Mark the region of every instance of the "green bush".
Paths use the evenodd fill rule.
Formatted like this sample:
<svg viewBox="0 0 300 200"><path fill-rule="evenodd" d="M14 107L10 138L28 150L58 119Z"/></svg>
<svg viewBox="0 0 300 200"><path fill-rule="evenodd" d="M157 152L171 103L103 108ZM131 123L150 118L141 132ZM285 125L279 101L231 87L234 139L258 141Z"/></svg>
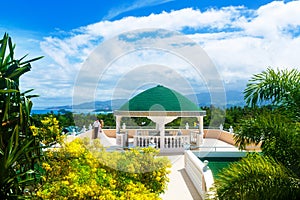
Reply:
<svg viewBox="0 0 300 200"><path fill-rule="evenodd" d="M92 144L87 140L76 139L70 143L64 145L63 148L47 152L48 161L43 163L43 167L45 171L43 178L43 183L41 187L36 193L36 198L49 199L128 199L160 199L159 194L163 193L166 188L170 164L167 158L157 157L158 151L152 148L136 149L130 150L122 153L118 152L109 152L105 151L98 140L94 140Z"/></svg>

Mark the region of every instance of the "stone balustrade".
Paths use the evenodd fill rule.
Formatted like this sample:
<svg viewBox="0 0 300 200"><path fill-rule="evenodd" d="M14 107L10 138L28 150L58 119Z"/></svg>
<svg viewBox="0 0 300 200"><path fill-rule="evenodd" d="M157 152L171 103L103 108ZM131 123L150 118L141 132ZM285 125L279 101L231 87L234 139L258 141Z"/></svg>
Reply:
<svg viewBox="0 0 300 200"><path fill-rule="evenodd" d="M146 147L151 146L155 148L160 149L161 152L184 152L185 149L185 145L190 143L190 137L186 135L181 135L179 136L134 136L134 146L139 147ZM163 147L162 145L163 143Z"/></svg>
<svg viewBox="0 0 300 200"><path fill-rule="evenodd" d="M203 199L205 199L207 192L208 194L210 189L213 185L214 181L213 175L211 171L208 167L207 165L208 163L207 162L203 162L189 150L188 149L185 153L184 157L185 161L185 169L188 175L197 191Z"/></svg>

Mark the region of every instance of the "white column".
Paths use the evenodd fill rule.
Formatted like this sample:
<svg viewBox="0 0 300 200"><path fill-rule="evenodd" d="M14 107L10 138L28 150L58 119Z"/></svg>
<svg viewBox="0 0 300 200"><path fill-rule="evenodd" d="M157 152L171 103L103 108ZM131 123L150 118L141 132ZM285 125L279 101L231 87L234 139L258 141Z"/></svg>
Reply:
<svg viewBox="0 0 300 200"><path fill-rule="evenodd" d="M165 125L163 121L162 122L158 124L160 133L160 149L164 149L165 141Z"/></svg>
<svg viewBox="0 0 300 200"><path fill-rule="evenodd" d="M204 134L203 125L203 116L201 116L198 118L199 122L199 132L200 134Z"/></svg>
<svg viewBox="0 0 300 200"><path fill-rule="evenodd" d="M198 126L199 130L199 134L197 134L197 136L196 139L197 137L196 145L199 146L203 144L203 133L204 135L203 127L203 116L199 116L198 118L199 128Z"/></svg>
<svg viewBox="0 0 300 200"><path fill-rule="evenodd" d="M120 129L121 129L120 125L122 117L123 116L116 116L116 133L120 133Z"/></svg>
<svg viewBox="0 0 300 200"><path fill-rule="evenodd" d="M155 121L156 127L156 131L159 131L159 124L156 122Z"/></svg>

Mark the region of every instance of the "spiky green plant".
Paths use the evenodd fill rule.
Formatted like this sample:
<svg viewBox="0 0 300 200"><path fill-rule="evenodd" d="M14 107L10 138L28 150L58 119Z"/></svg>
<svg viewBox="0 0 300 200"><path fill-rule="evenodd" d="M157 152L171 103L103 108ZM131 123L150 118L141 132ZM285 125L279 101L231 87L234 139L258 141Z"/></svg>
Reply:
<svg viewBox="0 0 300 200"><path fill-rule="evenodd" d="M30 115L32 104L30 98L36 95L27 95L31 90L21 93L19 86L19 78L26 72L30 71L31 65L30 63L41 58L40 57L25 61L24 62L25 56L20 59L15 59L14 56L15 45L12 44L12 40L6 32L0 42L0 121L1 119L0 133L0 199L8 199L15 198L23 193L25 188L33 182L35 177L35 171L34 166L40 155L39 144L35 139L30 129L31 123Z"/></svg>

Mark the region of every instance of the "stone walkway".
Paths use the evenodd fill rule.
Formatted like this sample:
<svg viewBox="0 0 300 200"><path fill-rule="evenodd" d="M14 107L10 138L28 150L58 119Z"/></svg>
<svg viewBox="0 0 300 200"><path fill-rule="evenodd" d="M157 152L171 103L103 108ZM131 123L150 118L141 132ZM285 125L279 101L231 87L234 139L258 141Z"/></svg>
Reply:
<svg viewBox="0 0 300 200"><path fill-rule="evenodd" d="M168 184L168 188L165 193L160 196L164 200L201 200L201 198L187 174L184 168L184 156L183 154L181 155L167 155L167 156L170 160L172 164L171 172L169 175L170 182Z"/></svg>
<svg viewBox="0 0 300 200"><path fill-rule="evenodd" d="M163 156L167 156L171 162L172 163L171 172L169 175L170 182L168 183L168 187L164 194L160 195L163 200L201 200L200 196L193 185L184 168L184 155L182 154L176 154L172 155L168 154L166 155L161 155ZM108 148L109 149L118 149L118 146L116 144L116 140L115 138L111 138L107 137L103 132L99 134L100 141L103 146Z"/></svg>

